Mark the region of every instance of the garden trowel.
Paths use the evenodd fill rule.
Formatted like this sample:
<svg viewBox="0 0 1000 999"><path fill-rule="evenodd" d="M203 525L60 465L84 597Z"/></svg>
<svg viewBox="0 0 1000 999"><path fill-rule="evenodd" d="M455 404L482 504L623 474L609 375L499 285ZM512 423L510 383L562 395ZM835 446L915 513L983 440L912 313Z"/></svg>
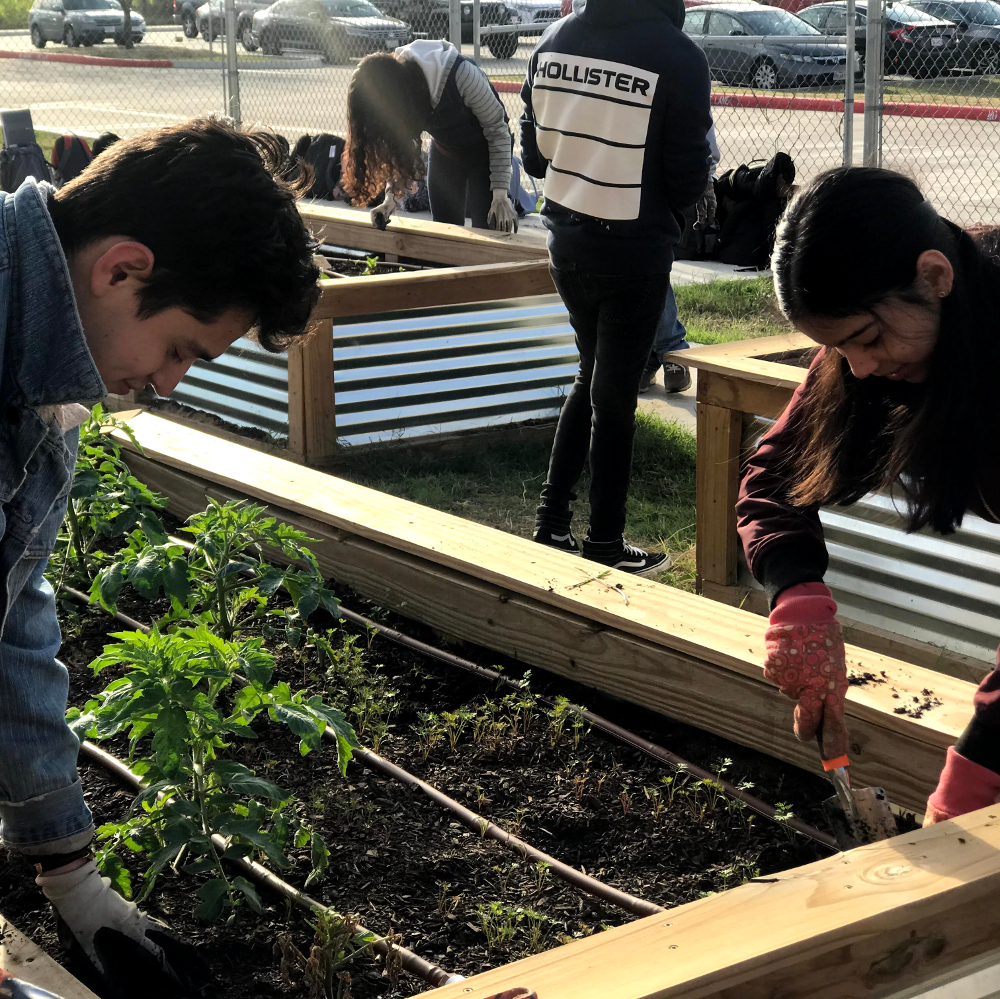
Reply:
<svg viewBox="0 0 1000 999"><path fill-rule="evenodd" d="M893 837L898 834L895 817L892 812L884 790L880 787L852 788L850 782L848 757L845 755L833 760L823 760L823 766L836 792L834 796L822 802L821 807L829 822L839 846L844 850ZM822 751L822 730L817 736Z"/></svg>

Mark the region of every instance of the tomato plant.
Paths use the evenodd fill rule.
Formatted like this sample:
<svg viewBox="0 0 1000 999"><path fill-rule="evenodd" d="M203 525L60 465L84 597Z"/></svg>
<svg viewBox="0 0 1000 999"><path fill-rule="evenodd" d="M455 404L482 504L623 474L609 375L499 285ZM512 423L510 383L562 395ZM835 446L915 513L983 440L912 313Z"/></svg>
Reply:
<svg viewBox="0 0 1000 999"><path fill-rule="evenodd" d="M154 492L132 475L122 458L120 445L107 431L111 429L122 430L135 442L129 426L108 413L99 404L94 407L88 420L81 426L76 466L64 524L49 562L49 576L56 586L68 577L87 587L96 567L105 554L95 548L101 538L124 537L139 526L150 541L156 543L166 541L166 534L157 512L166 507L167 499Z"/></svg>
<svg viewBox="0 0 1000 999"><path fill-rule="evenodd" d="M335 617L339 617L338 600L325 586L314 555L303 543L311 539L303 532L266 515L263 507L237 500L221 504L212 499L208 509L189 518L183 531L194 536L190 549L166 538L151 537L142 530L132 532L127 546L94 579L90 598L113 610L124 586L130 583L141 596L154 600L161 592L171 601L171 611L160 622L161 627L174 622L205 622L226 640L233 638L248 619L262 616L279 617L284 620L286 637L293 648L301 642L306 620L321 606ZM283 588L292 601L292 609L268 610L268 598ZM292 563L279 568L265 561L263 545L278 551Z"/></svg>
<svg viewBox="0 0 1000 999"><path fill-rule="evenodd" d="M243 901L259 913L261 902L249 881L228 876L222 860L260 854L280 870L291 866L285 852L292 847L310 850L312 868L306 885L322 876L330 853L322 839L298 814L291 796L238 761L218 756L234 738L257 738L252 725L262 715L287 726L299 739L303 755L319 747L325 729L336 732L340 770L343 775L357 740L343 713L304 691L293 693L287 683L272 683L274 661L259 638L233 642L222 639L203 626L166 633L119 632L92 665L96 674L111 666L125 667L126 674L113 682L93 701L67 715L79 737L107 738L126 731L133 769L148 782L123 823L104 825L99 831L101 868L129 896L132 883L120 856L122 849L149 855L143 898L166 866L211 876L198 890L197 915L211 921ZM212 838L217 835L224 840L221 849ZM243 684L234 693L230 689L237 680Z"/></svg>

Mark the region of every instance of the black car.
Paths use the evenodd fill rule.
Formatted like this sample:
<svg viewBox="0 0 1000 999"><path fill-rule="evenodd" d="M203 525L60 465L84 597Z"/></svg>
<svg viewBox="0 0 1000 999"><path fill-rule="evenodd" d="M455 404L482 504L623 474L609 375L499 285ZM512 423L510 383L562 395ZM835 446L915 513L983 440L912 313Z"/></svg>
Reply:
<svg viewBox="0 0 1000 999"><path fill-rule="evenodd" d="M972 69L983 75L1000 75L1000 5L992 0L916 0L910 5L932 16L953 22L957 26L958 50L958 66Z"/></svg>
<svg viewBox="0 0 1000 999"><path fill-rule="evenodd" d="M417 35L433 38L450 39L450 9L448 0L376 0L378 6L386 14L403 20L410 24ZM519 42L518 32L502 33L482 36L492 57L499 59L510 59L516 51ZM500 0L481 0L480 26L509 25L513 23L508 5ZM473 4L468 0L462 0L461 9L462 41L466 44L473 43Z"/></svg>
<svg viewBox="0 0 1000 999"><path fill-rule="evenodd" d="M955 24L935 17L904 3L886 3L885 72L923 77L938 75L957 64L960 55ZM799 17L826 35L844 35L846 28L846 1L836 0L836 2L816 4L800 11ZM862 66L865 53L866 39L867 3L860 0L856 3L855 43Z"/></svg>
<svg viewBox="0 0 1000 999"><path fill-rule="evenodd" d="M209 0L197 8L196 13L198 32L205 41L212 41L225 34L225 0ZM236 35L247 52L254 52L257 47L252 36L252 20L254 13L269 6L272 0L235 0Z"/></svg>
<svg viewBox="0 0 1000 999"><path fill-rule="evenodd" d="M197 37L198 31L196 10L203 0L172 0L172 19L175 24L182 25L184 35L189 38Z"/></svg>
<svg viewBox="0 0 1000 999"><path fill-rule="evenodd" d="M328 63L339 63L377 51L392 50L413 40L413 32L409 25L398 19L386 16L365 0L278 0L269 7L254 14L251 29L252 41L267 55L279 55L288 50L318 52Z"/></svg>

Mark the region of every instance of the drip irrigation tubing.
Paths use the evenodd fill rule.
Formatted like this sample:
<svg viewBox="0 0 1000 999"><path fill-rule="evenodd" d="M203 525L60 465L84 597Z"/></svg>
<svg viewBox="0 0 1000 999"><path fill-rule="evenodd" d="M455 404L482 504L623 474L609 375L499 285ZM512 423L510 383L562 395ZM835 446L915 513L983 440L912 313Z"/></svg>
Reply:
<svg viewBox="0 0 1000 999"><path fill-rule="evenodd" d="M385 956L395 955L404 970L436 987L464 980L464 976L451 974L437 965L422 958L405 948L391 944L358 923L357 933L374 937L372 945L377 952ZM269 889L301 909L312 912L327 912L328 908L310 896L289 884L259 863L243 858L226 860L261 886ZM85 757L100 766L138 794L146 784L122 761L88 741L82 741L80 751ZM225 838L215 833L211 838L217 850L225 850Z"/></svg>
<svg viewBox="0 0 1000 999"><path fill-rule="evenodd" d="M702 780L709 780L721 786L726 795L743 803L754 812L801 834L835 851L840 850L835 837L793 816L779 819L774 807L721 777L685 760L668 750L580 706L570 704L568 709L577 713L594 727L662 762L669 764ZM340 613L347 620L364 627L374 629L390 640L448 664L519 690L519 683L495 670L477 664L420 641L341 606ZM538 699L551 706L553 702L539 694Z"/></svg>
<svg viewBox="0 0 1000 999"><path fill-rule="evenodd" d="M421 792L433 801L449 810L468 828L485 838L493 840L517 853L524 859L549 865L551 872L562 880L584 892L641 917L665 911L664 907L619 890L584 873L540 850L453 799L437 788L364 747L352 747L353 754L363 766ZM113 618L135 630L148 633L149 627L118 611L113 611ZM74 601L89 604L89 599L83 592L63 584L62 588ZM336 744L337 738L335 732L328 728L323 731L323 738Z"/></svg>

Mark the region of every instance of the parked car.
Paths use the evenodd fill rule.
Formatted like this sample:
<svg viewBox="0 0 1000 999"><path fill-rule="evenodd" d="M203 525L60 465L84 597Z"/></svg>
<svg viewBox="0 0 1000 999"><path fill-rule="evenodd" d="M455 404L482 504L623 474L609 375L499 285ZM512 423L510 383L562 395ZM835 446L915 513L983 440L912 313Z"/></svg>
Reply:
<svg viewBox="0 0 1000 999"><path fill-rule="evenodd" d="M251 26L252 42L260 47L265 54L278 55L287 50L319 52L326 62L342 63L351 58L382 50L391 50L414 39L413 32L409 25L398 19L386 16L366 0L278 0L270 6L253 14Z"/></svg>
<svg viewBox="0 0 1000 999"><path fill-rule="evenodd" d="M820 32L789 12L744 0L725 4L714 4L687 9L684 30L705 52L713 79L723 83L747 85L766 90L790 86L831 84L845 79L846 51L844 46L824 43ZM752 36L816 36L816 43L790 43L759 41ZM713 36L718 40L706 41L702 39Z"/></svg>
<svg viewBox="0 0 1000 999"><path fill-rule="evenodd" d="M506 0L506 7L510 16L511 23L519 25L527 29L526 33L532 33L530 29L535 29L540 32L553 22L559 19L561 15L561 5L559 0Z"/></svg>
<svg viewBox="0 0 1000 999"><path fill-rule="evenodd" d="M201 0L172 0L172 19L174 24L181 25L184 35L189 38L194 38L198 36L197 17L196 12Z"/></svg>
<svg viewBox="0 0 1000 999"><path fill-rule="evenodd" d="M225 33L225 0L209 0L196 9L196 20L198 32L205 41L213 41ZM236 35L247 52L254 52L257 47L252 38L252 20L254 13L269 6L272 0L235 0L236 18Z"/></svg>
<svg viewBox="0 0 1000 999"><path fill-rule="evenodd" d="M821 0L760 0L767 5L774 6L786 10L791 13L797 14Z"/></svg>
<svg viewBox="0 0 1000 999"><path fill-rule="evenodd" d="M87 46L112 38L118 45L125 43L124 12L118 0L34 0L29 12L29 26L32 43L36 48L43 48L48 41L61 42L70 47ZM131 34L133 44L141 42L146 32L146 22L139 13L131 12Z"/></svg>
<svg viewBox="0 0 1000 999"><path fill-rule="evenodd" d="M956 65L974 70L982 74L991 76L1000 74L1000 4L991 0L919 0L909 5L932 16L953 22L957 29L957 45L958 49Z"/></svg>
<svg viewBox="0 0 1000 999"><path fill-rule="evenodd" d="M398 18L410 24L417 36L450 39L450 6L448 0L377 0L377 6L387 15ZM513 21L505 0L481 0L481 26L510 25ZM509 59L515 54L518 44L518 32L483 36L486 46L492 57L499 59ZM461 26L463 43L468 44L473 41L473 4L468 0L463 0L461 7Z"/></svg>
<svg viewBox="0 0 1000 999"><path fill-rule="evenodd" d="M939 75L956 64L959 56L956 27L953 23L934 17L905 3L896 2L886 4L885 72L925 77ZM846 27L846 2L841 0L817 4L800 13L802 19L827 35L843 35ZM862 64L865 56L867 7L865 0L856 0L855 44Z"/></svg>

